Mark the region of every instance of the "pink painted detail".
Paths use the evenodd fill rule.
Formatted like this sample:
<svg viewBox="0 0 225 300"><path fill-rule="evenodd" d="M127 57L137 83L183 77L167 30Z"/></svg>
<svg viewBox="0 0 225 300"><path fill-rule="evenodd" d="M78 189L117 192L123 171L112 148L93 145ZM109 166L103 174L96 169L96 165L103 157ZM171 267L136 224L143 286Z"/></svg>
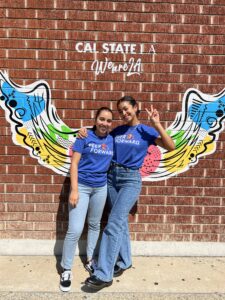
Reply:
<svg viewBox="0 0 225 300"><path fill-rule="evenodd" d="M149 146L148 150L141 168L140 171L141 176L144 177L151 175L149 174L155 171L159 165L161 157L161 153L158 147L153 145Z"/></svg>
<svg viewBox="0 0 225 300"><path fill-rule="evenodd" d="M72 149L73 145L72 144L69 148L69 155L71 158L73 153Z"/></svg>

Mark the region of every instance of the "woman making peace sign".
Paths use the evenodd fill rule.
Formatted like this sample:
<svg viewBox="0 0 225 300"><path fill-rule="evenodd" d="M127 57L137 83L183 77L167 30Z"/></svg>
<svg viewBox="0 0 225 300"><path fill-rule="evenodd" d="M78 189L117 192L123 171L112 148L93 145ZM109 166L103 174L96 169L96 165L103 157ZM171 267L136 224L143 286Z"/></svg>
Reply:
<svg viewBox="0 0 225 300"><path fill-rule="evenodd" d="M106 227L104 229L99 251L98 264L93 275L88 278L84 283L89 287L98 290L112 284L112 278L120 275L132 265L130 243L128 219L129 213L131 209L137 200L141 190L141 178L139 170L142 165L145 156L150 145L158 145L170 151L175 149L174 143L161 125L158 111L151 106L150 110L145 109L152 124L152 128L141 123L138 119L139 110L136 100L129 96L125 96L117 102L118 111L125 124L114 129L110 134L114 139L114 153L107 180L109 202L111 209Z"/></svg>

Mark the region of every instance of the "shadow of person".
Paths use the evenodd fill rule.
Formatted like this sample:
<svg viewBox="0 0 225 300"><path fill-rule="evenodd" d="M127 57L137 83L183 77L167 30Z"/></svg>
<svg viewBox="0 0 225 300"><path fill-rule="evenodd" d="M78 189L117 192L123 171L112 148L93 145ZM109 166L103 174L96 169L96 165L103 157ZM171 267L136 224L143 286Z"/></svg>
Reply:
<svg viewBox="0 0 225 300"><path fill-rule="evenodd" d="M137 202L136 202L130 211L130 213L129 214L133 216L135 216L135 214L136 214L138 209Z"/></svg>
<svg viewBox="0 0 225 300"><path fill-rule="evenodd" d="M63 183L61 191L59 197L59 204L57 213L56 218L56 233L54 249L54 253L56 260L56 267L58 274L60 274L62 270L60 263L61 261L61 257L63 245L63 243L68 225L68 200L70 188L70 178L66 177Z"/></svg>

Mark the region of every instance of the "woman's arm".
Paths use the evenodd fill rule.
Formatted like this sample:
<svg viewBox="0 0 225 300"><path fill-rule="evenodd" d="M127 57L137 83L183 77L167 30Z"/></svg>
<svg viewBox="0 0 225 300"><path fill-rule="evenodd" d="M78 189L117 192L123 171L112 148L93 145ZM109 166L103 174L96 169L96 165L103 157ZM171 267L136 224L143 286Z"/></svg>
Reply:
<svg viewBox="0 0 225 300"><path fill-rule="evenodd" d="M76 206L76 203L77 205L79 199L78 186L78 165L81 157L81 153L75 152L73 152L71 164L70 173L71 185L71 189L69 198L69 202L72 206Z"/></svg>
<svg viewBox="0 0 225 300"><path fill-rule="evenodd" d="M153 127L159 132L160 136L155 141L155 142L157 145L166 149L169 151L171 151L175 149L175 145L172 139L167 133L165 129L163 127L160 122L159 114L157 110L153 108L153 105L151 105L150 111L147 109L145 109L148 114L148 115Z"/></svg>
<svg viewBox="0 0 225 300"><path fill-rule="evenodd" d="M77 134L77 138L81 138L82 139L88 136L88 133L87 128L83 127L81 128L80 128Z"/></svg>

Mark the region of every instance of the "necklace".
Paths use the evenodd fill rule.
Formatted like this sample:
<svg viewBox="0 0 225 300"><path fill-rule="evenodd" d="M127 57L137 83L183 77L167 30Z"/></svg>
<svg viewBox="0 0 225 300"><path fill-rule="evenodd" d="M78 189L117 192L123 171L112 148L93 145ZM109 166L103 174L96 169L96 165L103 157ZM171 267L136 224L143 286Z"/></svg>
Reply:
<svg viewBox="0 0 225 300"><path fill-rule="evenodd" d="M130 140L134 138L133 132L135 131L140 123L139 123L134 126L128 126L131 128L128 128L128 130L127 134L126 139Z"/></svg>

